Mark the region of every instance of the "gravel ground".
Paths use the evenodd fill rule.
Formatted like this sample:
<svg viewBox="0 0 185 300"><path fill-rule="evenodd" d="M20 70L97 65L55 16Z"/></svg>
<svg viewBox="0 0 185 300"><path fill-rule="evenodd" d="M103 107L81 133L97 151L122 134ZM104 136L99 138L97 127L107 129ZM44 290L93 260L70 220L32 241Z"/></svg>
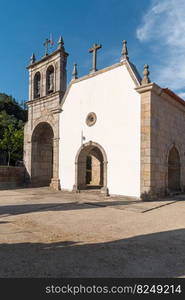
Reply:
<svg viewBox="0 0 185 300"><path fill-rule="evenodd" d="M5 190L0 192L0 277L54 277L58 278L69 277L163 277L171 278L185 277L185 195L154 202L144 202L113 197L104 198L95 194L78 194L58 192L48 188Z"/></svg>

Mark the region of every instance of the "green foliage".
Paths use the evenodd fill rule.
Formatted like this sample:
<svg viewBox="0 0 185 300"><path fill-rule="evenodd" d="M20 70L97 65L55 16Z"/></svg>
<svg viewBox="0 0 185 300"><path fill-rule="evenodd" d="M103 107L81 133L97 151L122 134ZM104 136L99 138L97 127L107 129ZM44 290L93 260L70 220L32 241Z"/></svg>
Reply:
<svg viewBox="0 0 185 300"><path fill-rule="evenodd" d="M6 154L7 160L7 164L15 164L17 160L23 160L23 128L27 118L27 112L24 108L24 104L19 105L13 97L5 94L0 93L0 154Z"/></svg>
<svg viewBox="0 0 185 300"><path fill-rule="evenodd" d="M9 124L5 129L4 132L3 137L0 141L0 145L1 149L7 152L8 156L8 166L10 163L10 159L14 159L16 158L20 160L22 159L23 149L23 129L16 129L13 124Z"/></svg>
<svg viewBox="0 0 185 300"><path fill-rule="evenodd" d="M23 120L21 121L26 122L27 117L27 113L25 109L20 106L12 96L9 96L3 93L0 93L0 112L2 111L6 111L7 114L11 116L13 116L18 120ZM23 104L22 105L23 107Z"/></svg>

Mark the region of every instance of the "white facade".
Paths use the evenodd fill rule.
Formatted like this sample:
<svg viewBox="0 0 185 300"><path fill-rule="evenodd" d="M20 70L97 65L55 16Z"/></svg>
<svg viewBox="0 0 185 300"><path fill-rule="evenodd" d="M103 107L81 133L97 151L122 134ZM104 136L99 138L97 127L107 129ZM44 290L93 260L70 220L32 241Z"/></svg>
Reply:
<svg viewBox="0 0 185 300"><path fill-rule="evenodd" d="M139 83L128 61L126 61L84 77L73 81L70 85L64 97L60 118L59 167L59 176L61 189L72 190L75 183L75 158L82 144L91 141L99 144L105 150L108 162L107 167L107 185L110 195L123 195L136 197L140 197L140 95L134 90ZM89 112L94 112L97 117L96 123L90 127L86 124L86 118Z"/></svg>

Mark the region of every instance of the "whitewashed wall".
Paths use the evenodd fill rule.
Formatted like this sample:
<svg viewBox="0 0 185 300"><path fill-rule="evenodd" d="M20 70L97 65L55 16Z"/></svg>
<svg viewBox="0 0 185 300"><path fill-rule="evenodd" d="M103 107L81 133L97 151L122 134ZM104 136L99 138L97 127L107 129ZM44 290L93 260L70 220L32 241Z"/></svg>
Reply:
<svg viewBox="0 0 185 300"><path fill-rule="evenodd" d="M72 190L75 180L75 157L81 145L81 139L82 131L85 138L84 144L90 140L101 145L104 149L107 155L108 163L108 173L107 184L110 194L124 195L140 197L140 96L134 89L136 86L124 64L111 70L104 72L85 80L72 84L63 106L63 111L60 116L60 146L59 175L62 189ZM97 116L97 121L94 126L88 127L85 122L88 112L95 112Z"/></svg>

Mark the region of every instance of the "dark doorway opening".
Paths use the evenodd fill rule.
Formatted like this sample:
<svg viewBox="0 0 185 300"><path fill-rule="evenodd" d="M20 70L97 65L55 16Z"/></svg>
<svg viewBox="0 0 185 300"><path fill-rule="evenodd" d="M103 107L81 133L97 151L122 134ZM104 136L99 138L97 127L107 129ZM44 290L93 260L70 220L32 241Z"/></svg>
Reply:
<svg viewBox="0 0 185 300"><path fill-rule="evenodd" d="M31 183L37 186L49 186L51 182L51 180L53 176L53 136L54 136L52 127L48 124L48 123L45 122L38 124L35 129L32 136L32 155L31 176Z"/></svg>
<svg viewBox="0 0 185 300"><path fill-rule="evenodd" d="M78 182L77 184L79 189L99 189L103 187L104 181L104 171L103 156L101 150L97 147L92 146L88 146L84 148L83 148L80 153L78 159L78 171L77 169L78 175Z"/></svg>

